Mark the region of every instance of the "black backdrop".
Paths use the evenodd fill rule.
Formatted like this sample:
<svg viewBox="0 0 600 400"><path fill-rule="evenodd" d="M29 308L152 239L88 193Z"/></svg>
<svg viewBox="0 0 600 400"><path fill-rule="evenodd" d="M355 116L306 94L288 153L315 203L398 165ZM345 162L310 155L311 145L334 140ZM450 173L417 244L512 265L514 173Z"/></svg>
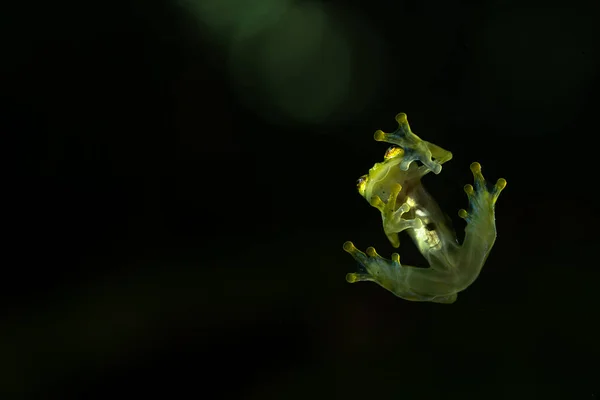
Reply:
<svg viewBox="0 0 600 400"><path fill-rule="evenodd" d="M589 39L598 28L584 26L597 8L575 2L553 6L572 18L552 20L552 36L536 24L551 4L455 1L448 4L376 1L327 3L350 8L371 22L384 44L390 66L368 107L322 124L276 124L239 100L217 45L198 33L196 22L177 5L155 3L10 5L3 13L0 126L6 163L2 174L4 249L0 323L0 389L4 398L104 398L116 395L206 398L246 398L551 399L592 399L600 395L598 380L598 264L596 258L596 108L598 49ZM455 211L467 205L462 186L471 180L468 164L479 160L488 179L507 178L508 184L497 205L498 240L480 277L452 306L406 302L371 284L347 285L343 275L356 269L353 260L340 249L346 239L363 249L372 244L387 258L392 251L381 231L378 214L355 192L355 180L381 159L387 146L371 139L375 129L394 130L394 114L406 111L415 133L455 153L439 177L426 177L425 183L461 232L464 228ZM528 42L519 62L482 62L481 24L505 13L527 19L501 40L505 49ZM410 76L394 75L394 64L406 62L406 43L437 63L435 68L420 68L417 55ZM416 35L398 38L400 12L412 20L411 30L438 20L445 30L422 29ZM445 52L429 57L425 45L451 32ZM409 241L403 240L402 259L419 266L425 263ZM587 71L585 83L569 87L581 70ZM529 86L539 73L544 79Z"/></svg>

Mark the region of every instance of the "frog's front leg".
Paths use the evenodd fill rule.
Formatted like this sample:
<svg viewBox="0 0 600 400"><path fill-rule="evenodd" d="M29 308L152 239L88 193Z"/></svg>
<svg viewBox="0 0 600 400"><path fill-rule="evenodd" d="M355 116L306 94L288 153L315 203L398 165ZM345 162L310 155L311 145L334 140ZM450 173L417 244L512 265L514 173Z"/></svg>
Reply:
<svg viewBox="0 0 600 400"><path fill-rule="evenodd" d="M391 188L387 202L384 202L379 196L375 195L370 199L372 206L376 208L381 212L384 231L388 239L393 246L397 249L400 245L398 233L411 228L418 229L422 227L422 221L418 218L402 218L410 209L409 204L405 202L401 206L397 207L397 200L402 188L401 184L395 183Z"/></svg>
<svg viewBox="0 0 600 400"><path fill-rule="evenodd" d="M404 150L403 157L400 167L402 170L407 171L411 163L416 160L420 161L422 164L423 175L432 170L436 175L440 173L442 169L442 164L452 159L452 153L432 143L423 140L412 131L409 124L405 113L398 113L395 118L398 124L396 131L389 133L384 132L381 130L377 130L374 135L375 140L397 145Z"/></svg>

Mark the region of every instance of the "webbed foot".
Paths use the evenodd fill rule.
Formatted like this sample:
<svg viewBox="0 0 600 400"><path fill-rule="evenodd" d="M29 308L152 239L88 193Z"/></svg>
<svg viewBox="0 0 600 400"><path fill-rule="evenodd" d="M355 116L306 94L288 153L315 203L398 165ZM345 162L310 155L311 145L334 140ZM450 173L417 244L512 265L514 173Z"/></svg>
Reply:
<svg viewBox="0 0 600 400"><path fill-rule="evenodd" d="M407 118L406 113L400 113L395 116L399 126L397 130L391 133L386 133L378 129L373 136L376 141L382 141L400 146L404 151L404 156L400 166L402 170L407 171L411 163L416 160L419 161L436 174L440 173L442 169L442 164L448 161L452 158L452 153L432 143L423 140L411 131Z"/></svg>
<svg viewBox="0 0 600 400"><path fill-rule="evenodd" d="M488 190L486 181L481 172L481 165L477 162L473 162L470 167L473 174L475 187L469 184L464 186L464 190L467 195L469 202L469 212L463 209L459 210L458 215L469 223L473 222L474 220L481 219L485 217L493 217L495 205L501 192L507 186L507 181L503 178L498 179L492 190Z"/></svg>
<svg viewBox="0 0 600 400"><path fill-rule="evenodd" d="M347 273L346 278L347 282L352 283L363 281L372 281L377 283L383 287L391 290L392 285L398 274L401 266L399 253L392 253L392 260L385 259L379 255L373 247L368 247L365 254L356 248L352 242L348 241L343 244L343 249L353 257L361 266L367 272L361 273Z"/></svg>

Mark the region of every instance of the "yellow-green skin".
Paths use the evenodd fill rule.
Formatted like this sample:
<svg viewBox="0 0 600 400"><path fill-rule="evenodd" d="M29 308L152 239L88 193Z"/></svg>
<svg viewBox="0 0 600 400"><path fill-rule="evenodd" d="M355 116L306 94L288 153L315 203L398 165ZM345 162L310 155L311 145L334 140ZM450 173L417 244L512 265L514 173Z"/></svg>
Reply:
<svg viewBox="0 0 600 400"><path fill-rule="evenodd" d="M373 281L403 299L414 301L427 301L450 304L456 301L457 293L467 288L478 276L496 239L495 215L495 204L501 191L506 185L506 179L499 179L490 192L482 175L480 163L474 162L470 167L474 177L474 187L468 183L464 188L469 200L469 211L459 210L459 216L467 221L464 243L459 244L450 223L433 198L422 185L421 178L432 170L436 175L441 172L443 163L452 159L452 153L421 139L411 131L406 115L401 113L396 116L399 127L394 133L375 132L375 140L395 144L386 153L384 162L375 164L358 182L359 193L374 207L381 211L384 231L393 246L397 249L400 244L398 234L405 229L429 264L429 268L419 268L401 264L399 255L393 252L391 260L380 257L372 246L366 249L366 254L357 249L352 242L345 242L343 248L364 268L364 272L347 274L346 280L351 283L362 281Z"/></svg>

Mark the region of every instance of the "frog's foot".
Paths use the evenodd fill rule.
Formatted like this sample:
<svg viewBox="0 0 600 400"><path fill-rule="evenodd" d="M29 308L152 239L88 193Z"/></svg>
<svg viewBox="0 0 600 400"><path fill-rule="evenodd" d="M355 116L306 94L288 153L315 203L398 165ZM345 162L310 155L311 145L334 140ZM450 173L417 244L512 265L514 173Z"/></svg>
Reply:
<svg viewBox="0 0 600 400"><path fill-rule="evenodd" d="M471 184L464 185L464 190L468 197L469 203L469 212L463 209L459 210L459 216L464 219L469 223L489 217L494 218L494 208L501 191L506 187L507 181L502 178L498 179L492 190L488 190L487 184L481 172L481 165L477 162L473 162L470 167L474 177L475 189Z"/></svg>
<svg viewBox="0 0 600 400"><path fill-rule="evenodd" d="M438 146L423 140L411 131L407 118L406 113L400 113L395 117L399 125L397 130L391 133L386 133L378 129L374 135L375 141L382 141L400 146L404 151L403 158L400 164L402 170L407 171L410 165L413 161L418 160L431 171L438 175L441 172L443 163L452 159L452 153L443 149Z"/></svg>
<svg viewBox="0 0 600 400"><path fill-rule="evenodd" d="M352 242L348 241L343 244L343 249L351 255L360 265L365 272L357 273L347 273L346 278L347 282L352 283L363 281L373 281L390 290L393 281L397 278L399 270L401 267L399 254L393 252L391 261L382 257L377 253L373 247L368 247L365 254L356 248Z"/></svg>
<svg viewBox="0 0 600 400"><path fill-rule="evenodd" d="M409 203L403 203L401 206L397 207L397 198L402 189L401 185L396 183L392 187L387 202L384 202L380 197L375 195L371 199L371 205L379 210L382 215L384 231L393 247L398 248L400 244L398 233L404 230L411 228L417 229L423 226L420 218L408 219L402 218L403 214L407 213L410 209Z"/></svg>

